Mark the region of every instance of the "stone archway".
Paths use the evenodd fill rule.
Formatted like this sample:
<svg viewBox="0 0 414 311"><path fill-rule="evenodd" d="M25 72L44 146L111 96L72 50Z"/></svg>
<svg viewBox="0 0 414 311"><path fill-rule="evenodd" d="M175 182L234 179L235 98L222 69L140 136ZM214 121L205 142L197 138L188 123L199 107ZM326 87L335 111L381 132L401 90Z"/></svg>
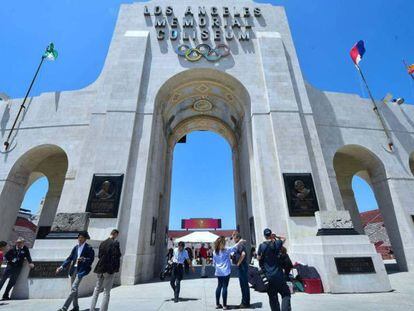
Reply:
<svg viewBox="0 0 414 311"><path fill-rule="evenodd" d="M163 99L157 96L156 109L159 124L161 123L164 130L162 134L166 144L166 172L162 187L161 195L163 199L163 204L160 208L158 219L161 228L166 228L169 222L173 149L178 140L187 134L197 130L212 131L224 137L228 142L232 150L236 215L236 223L243 235L250 236L247 207L243 205L242 195L247 184L243 178L242 167L248 168L248 163L245 165L241 164L241 159L248 159L247 150L241 147L244 142L246 146L250 131L249 124L244 117L250 113L250 104L248 93L241 84L231 76L217 70L207 69L192 69L179 74L167 81L162 88L167 88L171 91L167 95L160 90L160 94L165 95ZM163 235L159 234L157 238L157 257L161 258L166 249L162 245ZM155 270L162 266L162 261L155 265Z"/></svg>
<svg viewBox="0 0 414 311"><path fill-rule="evenodd" d="M227 140L232 150L236 216L236 222L240 229L241 233L247 237L251 236L248 216L251 209L250 186L250 158L249 153L251 149L250 97L243 85L235 78L218 70L204 68L187 70L168 79L160 88L155 99L154 112L151 133L150 166L147 175L150 181L140 222L139 237L141 244L138 251L146 255L136 258L139 263L135 271L135 283L151 279L158 274L163 262L166 249L165 236L169 221L173 149L178 140L190 132L198 130L205 130L215 132ZM152 239L155 231L155 243ZM127 239L134 239L129 234Z"/></svg>
<svg viewBox="0 0 414 311"><path fill-rule="evenodd" d="M2 224L0 227L0 239L7 239L10 235L14 223L25 194L30 185L43 175L48 179L49 186L38 222L40 236L46 235L52 224L54 219L62 191L68 166L68 159L64 150L55 145L42 145L34 148L23 154L16 162L9 173L5 184L0 196L0 213L2 216Z"/></svg>
<svg viewBox="0 0 414 311"><path fill-rule="evenodd" d="M376 155L366 148L358 145L346 145L337 150L334 157L334 167L339 188L345 209L349 211L356 230L363 235L364 231L352 188L352 179L355 175L360 177L366 181L373 191L381 213L383 217L399 269L402 270L407 270L407 264L400 234L389 187L385 168L382 162Z"/></svg>

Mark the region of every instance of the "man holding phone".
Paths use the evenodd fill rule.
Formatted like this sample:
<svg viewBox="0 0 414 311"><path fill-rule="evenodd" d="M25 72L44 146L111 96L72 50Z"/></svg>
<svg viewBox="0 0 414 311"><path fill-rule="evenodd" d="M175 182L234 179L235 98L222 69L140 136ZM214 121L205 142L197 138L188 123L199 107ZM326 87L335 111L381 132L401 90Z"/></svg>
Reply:
<svg viewBox="0 0 414 311"><path fill-rule="evenodd" d="M73 302L73 309L70 311L79 311L78 298L78 289L81 281L83 277L87 275L91 270L91 266L94 260L95 256L94 250L90 245L86 243L86 240L90 238L88 233L86 231L78 233L78 243L72 250L69 256L56 271L56 274L60 272L64 269L70 264L69 275L71 278L71 292L68 297L63 306L59 311L67 311L71 303Z"/></svg>

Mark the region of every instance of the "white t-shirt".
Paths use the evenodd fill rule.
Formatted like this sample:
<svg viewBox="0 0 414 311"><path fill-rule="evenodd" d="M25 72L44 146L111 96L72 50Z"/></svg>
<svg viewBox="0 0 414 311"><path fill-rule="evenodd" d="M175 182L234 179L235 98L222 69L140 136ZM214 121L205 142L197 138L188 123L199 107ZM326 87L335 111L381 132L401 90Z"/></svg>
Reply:
<svg viewBox="0 0 414 311"><path fill-rule="evenodd" d="M81 244L83 245L78 245L77 254L77 259L81 257L82 252L85 245L85 243ZM77 267L77 262L76 260L74 267Z"/></svg>
<svg viewBox="0 0 414 311"><path fill-rule="evenodd" d="M187 250L183 249L184 250L180 252L178 248L175 248L173 253L173 257L172 259L173 263L183 264L185 260L189 259L189 256Z"/></svg>

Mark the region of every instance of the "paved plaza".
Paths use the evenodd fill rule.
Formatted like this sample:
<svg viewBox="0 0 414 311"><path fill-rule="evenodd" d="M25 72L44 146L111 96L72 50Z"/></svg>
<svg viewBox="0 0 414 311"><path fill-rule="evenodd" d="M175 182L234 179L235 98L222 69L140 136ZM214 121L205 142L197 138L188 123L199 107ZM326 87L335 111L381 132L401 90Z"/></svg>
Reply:
<svg viewBox="0 0 414 311"><path fill-rule="evenodd" d="M109 310L113 311L140 310L163 310L167 311L174 310L215 310L214 292L217 280L211 277L207 279L188 279L183 281L181 294L182 300L178 303L171 302L172 292L167 281L141 284L133 286L120 286L112 290ZM354 294L317 294L311 295L303 293L297 293L292 296L292 310L297 311L322 311L326 310L345 311L364 311L371 310L380 311L384 310L403 311L414 310L414 273L405 272L389 274L393 291L388 293ZM63 303L63 299L46 300L38 299L0 302L0 311L26 311L30 310L43 311L54 311L59 309ZM240 303L240 290L237 277L233 277L230 282L228 304L234 307ZM251 291L252 299L252 309L261 310L270 310L266 294ZM80 310L88 310L91 298L80 298Z"/></svg>

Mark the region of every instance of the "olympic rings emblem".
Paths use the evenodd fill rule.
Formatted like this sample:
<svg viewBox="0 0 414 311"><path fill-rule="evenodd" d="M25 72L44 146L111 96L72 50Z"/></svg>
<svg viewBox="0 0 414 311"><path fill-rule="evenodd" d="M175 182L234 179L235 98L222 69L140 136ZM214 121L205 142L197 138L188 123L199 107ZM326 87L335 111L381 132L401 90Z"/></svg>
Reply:
<svg viewBox="0 0 414 311"><path fill-rule="evenodd" d="M202 43L193 48L187 45L182 44L177 47L175 51L179 56L184 57L189 61L194 62L199 61L203 56L207 60L213 62L217 61L223 57L229 56L230 52L229 47L225 44L218 44L215 48L211 48L208 44Z"/></svg>

